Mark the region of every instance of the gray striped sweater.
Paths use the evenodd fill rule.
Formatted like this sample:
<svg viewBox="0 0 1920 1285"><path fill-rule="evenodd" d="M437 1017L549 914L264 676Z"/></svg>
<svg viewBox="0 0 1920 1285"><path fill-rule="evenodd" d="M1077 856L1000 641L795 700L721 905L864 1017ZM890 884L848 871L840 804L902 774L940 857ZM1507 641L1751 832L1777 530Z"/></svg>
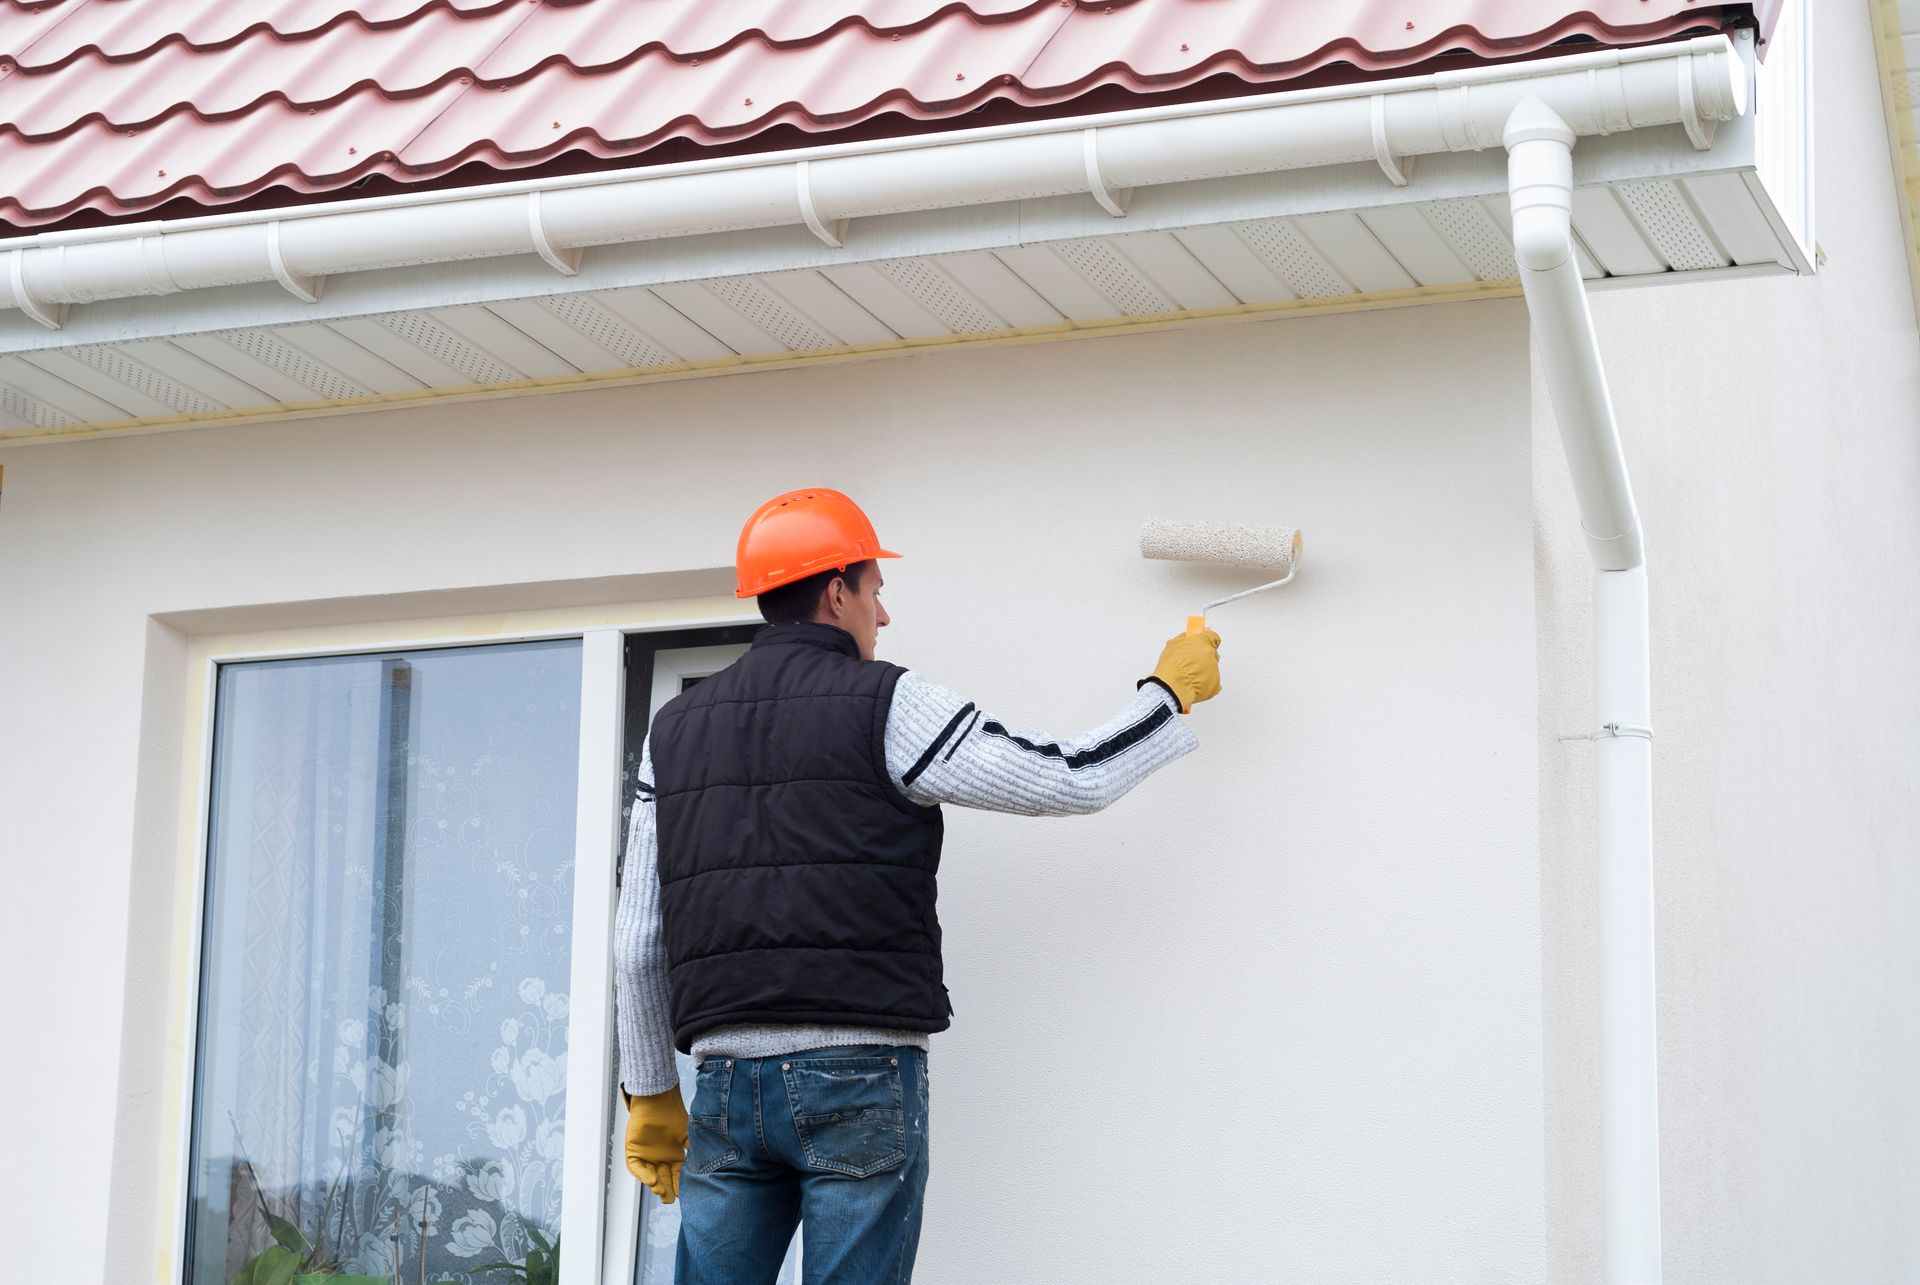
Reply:
<svg viewBox="0 0 1920 1285"><path fill-rule="evenodd" d="M1038 731L1014 731L953 692L906 671L896 685L884 735L888 772L908 797L922 805L945 804L1033 816L1084 814L1106 808L1159 768L1192 750L1198 742L1179 716L1174 698L1156 682L1146 682L1114 717L1083 735L1058 740ZM630 1095L656 1094L678 1083L669 1016L667 964L661 930L655 813L651 795L644 789L636 794L628 836L614 947L621 1083ZM928 1047L927 1033L882 1028L761 1024L720 1026L703 1034L691 1047L696 1063L708 1056L762 1057L822 1047L880 1043ZM649 742L643 749L639 780L653 781Z"/></svg>

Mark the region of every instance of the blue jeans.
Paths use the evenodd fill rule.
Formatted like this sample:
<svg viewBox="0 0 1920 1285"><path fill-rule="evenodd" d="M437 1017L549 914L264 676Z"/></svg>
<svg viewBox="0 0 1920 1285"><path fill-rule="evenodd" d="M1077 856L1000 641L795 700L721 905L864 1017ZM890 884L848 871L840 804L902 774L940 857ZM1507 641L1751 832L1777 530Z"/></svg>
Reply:
<svg viewBox="0 0 1920 1285"><path fill-rule="evenodd" d="M682 1219L676 1257L675 1285L773 1285L797 1224L804 1220L803 1285L893 1285L910 1281L918 1241L928 1164L927 1052L910 1046L858 1045L754 1059L708 1057L699 1068L689 1124L689 1149L681 1180Z"/></svg>

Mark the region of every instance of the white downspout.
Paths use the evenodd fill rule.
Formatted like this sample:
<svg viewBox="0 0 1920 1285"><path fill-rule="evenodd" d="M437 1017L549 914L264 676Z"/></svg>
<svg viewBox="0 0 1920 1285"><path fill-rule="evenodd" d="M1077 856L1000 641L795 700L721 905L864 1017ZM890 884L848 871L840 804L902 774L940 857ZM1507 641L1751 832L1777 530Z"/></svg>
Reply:
<svg viewBox="0 0 1920 1285"><path fill-rule="evenodd" d="M1642 536L1571 233L1573 129L1537 98L1519 103L1505 127L1516 260L1596 575L1594 606L1596 729L1594 733L1600 901L1600 1102L1603 1185L1602 1274L1606 1285L1657 1285L1661 1276L1657 1075L1651 862L1651 733L1647 591Z"/></svg>

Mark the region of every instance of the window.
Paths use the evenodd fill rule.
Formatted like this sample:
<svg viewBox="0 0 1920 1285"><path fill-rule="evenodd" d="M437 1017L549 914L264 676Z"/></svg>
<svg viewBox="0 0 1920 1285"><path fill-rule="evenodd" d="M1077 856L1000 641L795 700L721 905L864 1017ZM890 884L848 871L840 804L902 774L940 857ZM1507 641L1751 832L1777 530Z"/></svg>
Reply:
<svg viewBox="0 0 1920 1285"><path fill-rule="evenodd" d="M610 944L619 859L642 741L654 710L743 651L758 625L631 634L597 626L578 636L275 659L220 658L213 676L197 971L188 1061L190 1113L179 1141L184 1180L173 1192L183 1285L321 1278L347 1285L420 1280L478 1285L515 1278L575 1285L670 1285L679 1211L662 1205L624 1171ZM780 1280L797 1280L798 1236Z"/></svg>
<svg viewBox="0 0 1920 1285"><path fill-rule="evenodd" d="M217 677L184 1279L195 1285L226 1285L254 1264L252 1280L286 1280L292 1269L400 1279L463 1279L491 1262L536 1263L561 1233L582 685L582 640L562 640L227 664Z"/></svg>

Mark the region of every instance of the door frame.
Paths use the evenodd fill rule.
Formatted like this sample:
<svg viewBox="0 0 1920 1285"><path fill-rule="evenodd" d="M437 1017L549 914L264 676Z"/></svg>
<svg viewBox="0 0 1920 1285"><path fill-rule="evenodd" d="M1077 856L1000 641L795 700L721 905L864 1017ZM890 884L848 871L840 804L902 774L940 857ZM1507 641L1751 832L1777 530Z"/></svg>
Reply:
<svg viewBox="0 0 1920 1285"><path fill-rule="evenodd" d="M640 1184L627 1174L624 1159L624 1121L616 1112L607 1141L605 1188L608 1202L603 1214L604 1248L600 1285L634 1285L642 1239L644 1198ZM675 646L670 644L650 650L651 672L645 707L648 724L666 702L679 693L686 679L708 677L726 667L746 649L744 641ZM640 707L631 690L626 705L630 714ZM682 1096L691 1097L692 1083L682 1078ZM615 1086L609 1084L602 1093L611 1103Z"/></svg>

